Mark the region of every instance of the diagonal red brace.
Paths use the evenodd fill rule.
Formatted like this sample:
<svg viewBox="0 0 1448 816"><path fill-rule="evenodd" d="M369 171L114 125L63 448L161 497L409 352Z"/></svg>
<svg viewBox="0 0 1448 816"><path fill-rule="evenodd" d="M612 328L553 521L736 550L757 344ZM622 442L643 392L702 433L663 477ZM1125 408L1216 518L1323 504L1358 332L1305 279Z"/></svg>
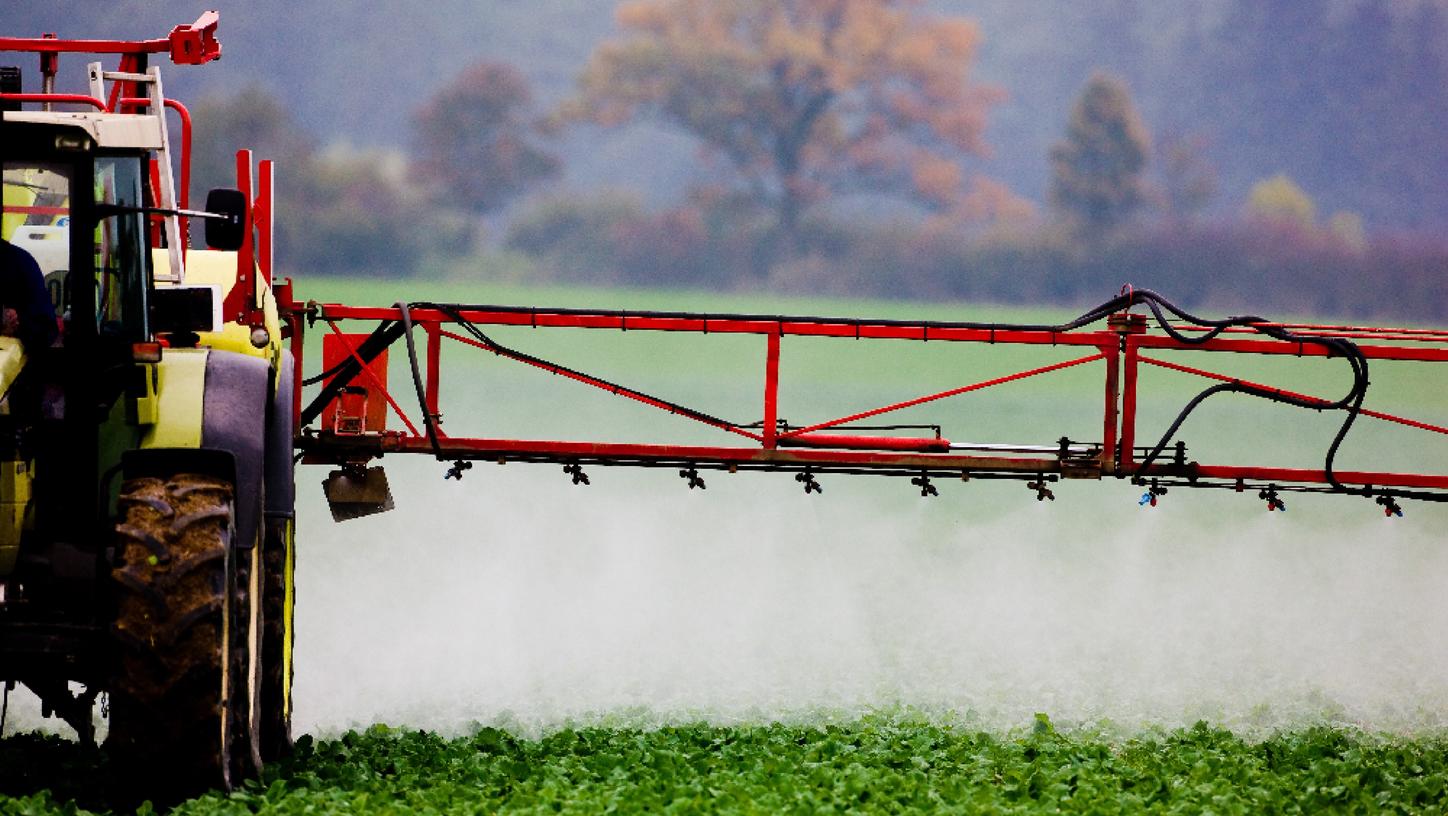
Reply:
<svg viewBox="0 0 1448 816"><path fill-rule="evenodd" d="M1283 396L1320 404L1325 406L1331 404L1331 400L1278 388L1197 368L1144 357L1138 357L1139 362L1223 382L1235 383L1276 393ZM1439 426L1364 408L1358 411L1363 415L1436 433L1448 435L1448 427Z"/></svg>
<svg viewBox="0 0 1448 816"><path fill-rule="evenodd" d="M528 359L509 353L503 349L491 347L474 339L445 330L439 330L439 335L491 352L505 358L514 360L565 378L588 385L631 400L729 432L757 441L763 441L763 436L726 423L718 423L709 421L700 417L680 413L672 407L629 388L608 383L583 374L547 364L542 361Z"/></svg>
<svg viewBox="0 0 1448 816"><path fill-rule="evenodd" d="M997 385L1015 381L1105 358L1105 354L1099 352L1081 358L1054 364L972 384L882 407L802 428L792 430L779 436L781 440L864 419L925 403Z"/></svg>
<svg viewBox="0 0 1448 816"><path fill-rule="evenodd" d="M361 372L369 381L384 397L389 405L407 427L414 437L420 437L421 435L386 388L385 384L380 382L367 365L360 357L346 336L339 328L334 321L328 320L327 323L332 332L341 338L343 345L347 350L352 359L359 365Z"/></svg>

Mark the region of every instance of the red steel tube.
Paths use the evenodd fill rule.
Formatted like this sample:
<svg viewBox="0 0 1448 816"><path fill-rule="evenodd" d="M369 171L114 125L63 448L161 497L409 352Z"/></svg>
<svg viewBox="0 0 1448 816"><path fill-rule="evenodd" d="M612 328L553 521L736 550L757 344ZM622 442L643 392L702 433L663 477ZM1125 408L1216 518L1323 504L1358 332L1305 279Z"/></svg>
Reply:
<svg viewBox="0 0 1448 816"><path fill-rule="evenodd" d="M165 107L176 112L181 125L181 153L178 203L179 209L189 209L190 165L192 138L192 118L186 106L177 100L168 98L164 100ZM119 109L123 111L128 108L137 107L149 107L150 99L141 97L130 97L119 100ZM186 221L183 216L182 225L182 236L186 235Z"/></svg>
<svg viewBox="0 0 1448 816"><path fill-rule="evenodd" d="M231 289L223 295L223 321L233 321L246 314L252 307L256 285L254 278L256 274L255 248L255 209L252 205L254 198L254 181L252 167L252 152L246 148L236 151L235 166L238 189L242 194L247 205L242 227L243 231L242 245L236 253L237 275Z"/></svg>
<svg viewBox="0 0 1448 816"><path fill-rule="evenodd" d="M1134 465L1134 454L1137 406L1138 366L1139 355L1134 336L1127 336L1125 340L1125 349L1122 356L1122 374L1120 434L1118 444L1118 467L1125 471Z"/></svg>
<svg viewBox="0 0 1448 816"><path fill-rule="evenodd" d="M787 436L779 439L779 445L786 447L799 447L932 452L945 453L951 449L949 439L930 437L906 437L872 436L844 434L825 434L813 433L797 436Z"/></svg>
<svg viewBox="0 0 1448 816"><path fill-rule="evenodd" d="M87 95L63 93L0 93L0 101L10 101L89 105L101 111L106 111L106 105L103 101ZM1 43L4 38L0 38Z"/></svg>
<svg viewBox="0 0 1448 816"><path fill-rule="evenodd" d="M440 326L435 323L423 323L423 327L426 333L426 377L425 390L426 408L432 418L436 432L441 436L440 391L440 361L441 333Z"/></svg>
<svg viewBox="0 0 1448 816"><path fill-rule="evenodd" d="M298 317L293 313L284 318L292 328L291 348L293 355L293 414L292 419L294 430L299 430L299 426L303 403L304 360L306 321ZM291 289L291 280L287 279L284 292L279 294L290 299Z"/></svg>
<svg viewBox="0 0 1448 816"><path fill-rule="evenodd" d="M1233 480L1239 479L1266 482L1312 484L1329 484L1324 470L1272 467L1252 467L1209 465L1199 465L1194 469L1197 476L1203 478ZM1338 482L1345 485L1355 485L1394 488L1448 489L1448 476L1386 472L1344 471L1335 469L1334 474ZM1158 472L1158 466L1152 466L1147 472Z"/></svg>
<svg viewBox="0 0 1448 816"><path fill-rule="evenodd" d="M168 53L175 64L201 64L220 57L221 47L214 36L220 16L214 11L205 11L193 23L174 27L167 37L144 40L105 40L42 38L0 37L0 51L28 52L53 55L58 53L119 54L129 56L151 53Z"/></svg>
<svg viewBox="0 0 1448 816"><path fill-rule="evenodd" d="M775 333L767 335L767 345L763 421L763 446L770 449L777 447L778 385L780 346L780 335Z"/></svg>
<svg viewBox="0 0 1448 816"><path fill-rule="evenodd" d="M1448 333L1432 330L1378 329L1368 327L1328 327L1301 326L1290 329L1295 333L1305 337L1382 340L1398 342L1440 343L1448 342ZM1213 330L1208 327L1185 325L1173 325L1174 330L1184 333L1202 333ZM1250 327L1236 326L1219 330L1225 334L1261 334ZM1266 326L1271 326L1276 324L1255 324Z"/></svg>
<svg viewBox="0 0 1448 816"><path fill-rule="evenodd" d="M1217 352L1228 352L1316 357L1328 357L1333 356L1326 347L1309 341L1293 342L1274 340L1245 340L1213 339L1199 345L1186 346L1166 335L1138 335L1134 339L1140 348L1166 349ZM1368 358L1396 360L1410 360L1430 362L1448 362L1448 349L1441 348L1358 345L1358 349Z"/></svg>
<svg viewBox="0 0 1448 816"><path fill-rule="evenodd" d="M701 316L665 316L600 314L560 314L546 311L495 311L484 309L462 309L459 313L466 321L485 325L654 331L676 331L729 334L778 334L782 336L817 336L867 339L889 339L1075 346L1098 346L1106 342L1114 342L1115 334L1106 332L1068 333L1028 330L942 327L915 325L903 325L841 319L839 323L803 322L787 318L717 318ZM352 319L375 321L400 319L399 311L392 307L360 307L326 304L320 306L319 316L337 320ZM434 309L419 308L410 311L415 320L431 320L445 323L454 322L452 316Z"/></svg>
<svg viewBox="0 0 1448 816"><path fill-rule="evenodd" d="M252 202L253 220L256 230L256 254L258 273L261 279L260 283L269 288L272 279L274 254L273 245L274 200L273 189L273 161L268 159L258 162L258 169L256 199ZM262 286L256 286L251 308L258 310L263 309Z"/></svg>
<svg viewBox="0 0 1448 816"><path fill-rule="evenodd" d="M1115 449L1119 420L1118 412L1119 396L1119 376L1120 372L1119 349L1115 343L1101 348L1106 360L1106 375L1104 387L1103 430L1103 443L1101 457L1102 468L1109 472L1115 468Z"/></svg>
<svg viewBox="0 0 1448 816"><path fill-rule="evenodd" d="M15 52L54 53L117 54L142 53L157 53L170 50L170 39L156 39L135 41L113 40L74 40L47 38L0 37L0 51Z"/></svg>
<svg viewBox="0 0 1448 816"><path fill-rule="evenodd" d="M1418 336L1426 340L1441 340L1448 341L1448 330L1399 327L1383 327L1347 325L1263 322L1245 326L1230 326L1220 330L1227 333L1257 333L1252 326L1285 329L1298 333L1310 332L1315 333L1335 333L1330 336L1347 336L1336 332L1360 333L1376 335L1382 334ZM1188 324L1173 324L1173 328L1180 332L1205 332L1214 328Z"/></svg>
<svg viewBox="0 0 1448 816"><path fill-rule="evenodd" d="M1115 332L1061 332L1028 329L939 327L841 319L839 323L770 318L715 318L700 316L666 316L559 313L546 310L502 311L479 308L461 310L461 317L471 322L488 325L761 334L778 333L784 336L809 336L1097 347L1120 340ZM1305 341L1298 343L1269 339L1254 340L1217 338L1188 348L1167 335L1137 335L1132 338L1141 347L1216 352L1325 357L1330 353L1324 346ZM1405 347L1361 344L1359 348L1368 358L1448 362L1448 348ZM361 307L327 304L321 307L321 314L332 319L395 320L400 316L392 307ZM452 322L451 316L434 309L415 309L415 319Z"/></svg>
<svg viewBox="0 0 1448 816"><path fill-rule="evenodd" d="M905 451L812 449L771 450L758 447L731 447L525 439L449 438L440 442L443 455L469 458L520 457L594 458L636 462L762 463L892 469L927 469L978 472L1038 474L1059 472L1061 466L1057 457L990 457ZM427 438L390 434L359 437L318 437L301 440L303 451L334 455L401 452L433 454L433 450Z"/></svg>

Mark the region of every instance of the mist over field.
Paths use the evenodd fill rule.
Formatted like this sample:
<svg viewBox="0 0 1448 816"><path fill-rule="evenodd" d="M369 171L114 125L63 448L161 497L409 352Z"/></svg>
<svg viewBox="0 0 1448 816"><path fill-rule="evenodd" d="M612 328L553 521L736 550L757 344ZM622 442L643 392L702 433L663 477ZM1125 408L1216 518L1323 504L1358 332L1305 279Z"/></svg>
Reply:
<svg viewBox="0 0 1448 816"><path fill-rule="evenodd" d="M1443 510L1410 504L1407 519L1386 520L1366 501L1289 497L1289 512L1268 514L1253 497L1174 491L1154 510L1139 508L1131 485L1114 481L1057 486L1058 502L1038 505L1023 487L940 482L940 499L918 499L895 480L827 478L824 495L805 497L788 475L705 473L708 490L688 492L672 473L592 469L593 487L575 489L553 466L479 464L462 483L441 481L441 464L388 461L398 510L334 527L320 498L321 469L301 468L295 709L297 731L325 736L379 722L463 735L483 723L537 736L569 724L828 722L902 710L1000 733L1027 727L1038 710L1058 723L1121 735L1206 721L1250 735L1326 722L1398 734L1436 733L1448 725L1448 655L1440 646L1448 621ZM45 724L26 694L13 693L9 733Z"/></svg>
<svg viewBox="0 0 1448 816"><path fill-rule="evenodd" d="M1039 710L1057 722L1128 733L1145 726L1180 726L1202 719L1248 733L1326 722L1399 733L1436 732L1448 717L1448 658L1439 641L1448 624L1442 511L1412 507L1410 519L1386 520L1365 502L1292 501L1290 512L1269 514L1247 497L1173 493L1155 510L1139 509L1126 482L1062 485L1055 505L1038 505L1023 488L942 483L939 500L910 499L896 481L827 479L825 495L806 498L787 475L708 475L708 491L688 493L672 474L593 469L591 489L573 488L553 467L480 464L463 484L442 484L434 466L406 467L394 514L333 529L319 507L304 514L299 581L297 726L325 734L377 721L463 733L485 723L537 734L571 723L661 724L683 722L835 721L903 708L996 731L1025 727Z"/></svg>

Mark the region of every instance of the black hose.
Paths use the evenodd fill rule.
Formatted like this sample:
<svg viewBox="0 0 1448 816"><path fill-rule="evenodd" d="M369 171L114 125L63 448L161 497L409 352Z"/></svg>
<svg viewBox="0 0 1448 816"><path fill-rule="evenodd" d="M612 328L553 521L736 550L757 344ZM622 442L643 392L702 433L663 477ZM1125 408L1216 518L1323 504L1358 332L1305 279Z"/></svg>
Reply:
<svg viewBox="0 0 1448 816"><path fill-rule="evenodd" d="M409 305L403 302L398 302L393 305L399 310L404 339L406 343L413 382L426 433L436 458L440 461L444 459L437 436L435 418L427 403L422 379L418 363L412 328Z"/></svg>
<svg viewBox="0 0 1448 816"><path fill-rule="evenodd" d="M1337 479L1334 468L1336 454L1358 415L1369 384L1367 359L1356 344L1342 338L1299 335L1277 326L1263 325L1266 321L1257 316L1235 316L1220 320L1207 320L1187 312L1150 289L1132 292L1132 300L1139 299L1146 304L1165 333L1178 342L1195 345L1207 342L1233 326L1246 327L1278 340L1322 346L1329 356L1343 357L1352 369L1353 383L1346 395L1335 401L1308 400L1236 381L1211 386L1189 401L1140 465L1142 472L1158 459L1187 417L1206 399L1220 393L1235 392L1314 410L1345 410L1347 415L1329 447L1324 461L1324 475L1329 484L1338 492L1369 495L1369 487L1358 490L1346 486ZM1164 316L1163 309L1190 323L1209 328L1208 332L1186 335L1176 330Z"/></svg>
<svg viewBox="0 0 1448 816"><path fill-rule="evenodd" d="M355 356L349 355L330 369L333 378L303 410L299 418L299 427L304 427L316 419L330 402L361 373L362 365L358 362L358 358L364 363L370 363L402 334L401 323L388 320L382 322L355 350Z"/></svg>
<svg viewBox="0 0 1448 816"><path fill-rule="evenodd" d="M1360 413L1370 382L1368 359L1355 342L1341 338L1297 334L1278 326L1262 325L1267 321L1255 316L1230 317L1224 320L1207 320L1186 312L1151 290L1141 290L1133 293L1147 304L1165 332L1179 342L1194 344L1204 343L1232 326L1245 326L1274 339L1301 344L1316 344L1326 349L1329 357L1343 357L1352 370L1353 382L1348 392L1336 401L1307 400L1239 382L1223 383L1206 389L1190 401L1178 415L1166 433L1141 464L1142 471L1159 457L1188 415L1206 399L1218 393L1236 392L1313 410L1343 410L1347 414L1328 448L1324 464L1324 477L1335 492L1366 496L1378 495L1438 502L1448 501L1448 495L1421 490L1391 489L1374 490L1370 484L1356 489L1343 484L1335 474L1335 458ZM1184 335L1172 328L1161 312L1163 308L1185 321L1201 326L1210 327L1210 331L1194 335Z"/></svg>

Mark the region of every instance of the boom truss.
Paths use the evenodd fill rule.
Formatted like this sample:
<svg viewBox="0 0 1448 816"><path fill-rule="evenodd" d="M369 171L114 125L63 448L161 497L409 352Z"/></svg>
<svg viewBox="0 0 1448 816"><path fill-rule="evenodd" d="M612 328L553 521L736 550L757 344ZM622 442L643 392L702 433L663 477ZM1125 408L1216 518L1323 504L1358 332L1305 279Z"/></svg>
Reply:
<svg viewBox="0 0 1448 816"><path fill-rule="evenodd" d="M448 475L460 477L473 460L563 463L577 483L588 465L678 468L694 487L700 470L792 471L807 491L817 490L816 473L873 474L911 477L924 495L934 494L930 478L1023 479L1041 500L1054 498L1049 485L1061 479L1126 478L1147 488L1141 501L1154 503L1167 485L1255 490L1271 510L1282 508L1279 491L1341 492L1375 498L1386 514L1402 514L1396 499L1448 500L1448 474L1336 470L1332 461L1338 446L1359 416L1390 422L1433 434L1448 434L1447 426L1362 408L1370 360L1448 363L1448 331L1274 323L1256 318L1205 321L1177 308L1153 292L1127 290L1072 323L1048 326L793 316L571 309L421 303L368 307L293 302L289 283L279 289L297 365L298 446L306 462L336 464L355 473L369 460L391 453L420 453L454 463ZM709 426L719 433L720 444L688 445L651 441L610 442L573 439L458 437L445 434L440 422L441 347L449 342L468 346ZM787 337L824 337L866 342L893 341L1059 347L1074 353L1067 360L806 424L793 426L779 420L780 358ZM764 365L760 421L743 425L498 343L485 332L505 327L757 336ZM902 409L1080 366L1101 371L1100 438L1091 440L1060 439L1050 444L980 444L951 442L938 427L877 425ZM1221 465L1192 461L1172 436L1187 414L1206 397L1230 390L1309 409L1340 411L1344 423L1321 468ZM1340 358L1353 370L1353 389L1341 399L1284 390L1168 359L1183 351L1247 355ZM1166 436L1142 446L1137 429L1138 381L1143 365L1194 375L1215 383L1188 405ZM401 339L407 354L414 393L400 399L388 390L384 353ZM302 375L303 339L308 328L328 333L324 371L309 379ZM321 382L321 392L303 406L300 385ZM407 430L388 430L382 417L390 411ZM376 327L367 335L345 332L360 321Z"/></svg>

